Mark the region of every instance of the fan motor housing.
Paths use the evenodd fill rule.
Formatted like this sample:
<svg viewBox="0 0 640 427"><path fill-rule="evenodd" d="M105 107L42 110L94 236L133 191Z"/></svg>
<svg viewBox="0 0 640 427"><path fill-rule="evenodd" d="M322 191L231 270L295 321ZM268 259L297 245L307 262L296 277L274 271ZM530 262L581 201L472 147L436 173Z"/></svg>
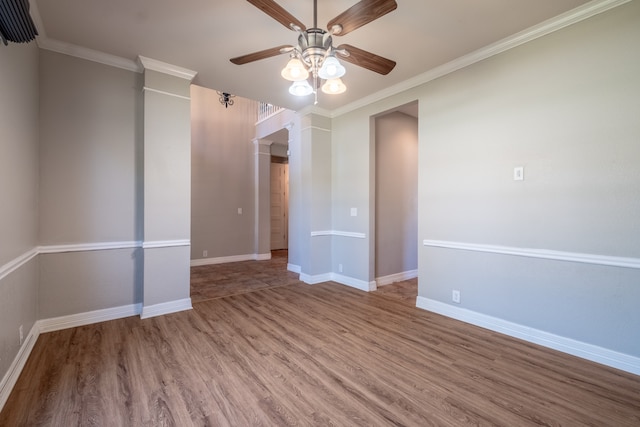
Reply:
<svg viewBox="0 0 640 427"><path fill-rule="evenodd" d="M299 41L299 45L301 49L301 55L304 62L308 65L314 64L319 66L327 55L328 49L332 43L328 40L328 47L325 38L326 31L318 28L310 28L300 34Z"/></svg>

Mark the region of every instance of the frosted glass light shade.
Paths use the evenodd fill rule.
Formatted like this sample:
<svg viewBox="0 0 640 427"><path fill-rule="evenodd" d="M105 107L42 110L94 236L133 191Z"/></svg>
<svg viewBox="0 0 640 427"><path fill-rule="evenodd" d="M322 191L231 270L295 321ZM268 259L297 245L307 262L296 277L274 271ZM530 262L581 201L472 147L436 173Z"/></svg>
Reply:
<svg viewBox="0 0 640 427"><path fill-rule="evenodd" d="M327 80L341 77L345 74L346 70L334 56L328 56L324 61L318 73L318 76L323 79Z"/></svg>
<svg viewBox="0 0 640 427"><path fill-rule="evenodd" d="M322 89L323 92L329 94L338 94L342 93L346 91L346 86L340 78L337 78L328 80L323 84Z"/></svg>
<svg viewBox="0 0 640 427"><path fill-rule="evenodd" d="M295 81L288 90L292 95L299 96L305 96L311 94L313 91L313 89L306 79L301 81Z"/></svg>
<svg viewBox="0 0 640 427"><path fill-rule="evenodd" d="M291 58L287 65L281 72L281 76L287 80L292 81L300 81L308 79L309 74L305 66L299 59L295 58Z"/></svg>

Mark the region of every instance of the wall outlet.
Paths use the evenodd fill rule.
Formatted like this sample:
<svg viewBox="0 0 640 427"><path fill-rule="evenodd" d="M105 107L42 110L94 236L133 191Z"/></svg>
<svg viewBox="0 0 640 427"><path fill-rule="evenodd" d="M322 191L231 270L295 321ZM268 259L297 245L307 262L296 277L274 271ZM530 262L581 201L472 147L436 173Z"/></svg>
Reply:
<svg viewBox="0 0 640 427"><path fill-rule="evenodd" d="M23 329L23 325L20 325L19 330L19 341L20 345L22 345L24 340Z"/></svg>
<svg viewBox="0 0 640 427"><path fill-rule="evenodd" d="M338 266L338 270L341 274L343 271L343 266L344 265L340 264Z"/></svg>
<svg viewBox="0 0 640 427"><path fill-rule="evenodd" d="M237 209L238 215L242 215L243 211L241 207L240 207Z"/></svg>
<svg viewBox="0 0 640 427"><path fill-rule="evenodd" d="M461 299L460 291L458 290L453 290L452 293L452 301L459 304Z"/></svg>
<svg viewBox="0 0 640 427"><path fill-rule="evenodd" d="M352 217L356 217L357 215L357 208L351 208L350 210L350 214Z"/></svg>
<svg viewBox="0 0 640 427"><path fill-rule="evenodd" d="M207 257L208 255L208 250L203 250L203 257Z"/></svg>

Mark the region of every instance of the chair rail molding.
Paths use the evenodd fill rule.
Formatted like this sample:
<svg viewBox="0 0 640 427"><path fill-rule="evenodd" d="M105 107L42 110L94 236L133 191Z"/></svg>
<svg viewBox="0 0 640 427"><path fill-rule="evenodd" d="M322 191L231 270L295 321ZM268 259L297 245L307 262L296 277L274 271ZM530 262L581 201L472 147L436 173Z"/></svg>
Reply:
<svg viewBox="0 0 640 427"><path fill-rule="evenodd" d="M600 265L618 267L640 269L640 258L610 256L541 249L524 248L494 245L470 243L435 240L423 240L423 246L460 250L508 255L562 261L566 261Z"/></svg>

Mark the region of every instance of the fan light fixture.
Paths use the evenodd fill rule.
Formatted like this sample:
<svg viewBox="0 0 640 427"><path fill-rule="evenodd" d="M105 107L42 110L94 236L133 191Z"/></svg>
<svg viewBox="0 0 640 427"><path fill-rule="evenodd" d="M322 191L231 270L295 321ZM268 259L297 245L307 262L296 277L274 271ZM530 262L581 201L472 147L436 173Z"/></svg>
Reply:
<svg viewBox="0 0 640 427"><path fill-rule="evenodd" d="M283 45L262 50L229 59L233 64L240 65L286 53L289 53L289 60L281 74L283 78L293 82L288 91L293 95L300 96L315 95L315 103L317 104L318 87L326 94L339 94L346 91L346 86L341 79L345 74L345 68L337 59L338 54L342 60L383 75L387 74L397 65L394 61L348 44L343 44L333 47L333 36L343 36L397 9L396 0L361 0L328 22L325 30L318 27L317 18L317 0L313 0L313 27L307 27L294 16L289 13L274 0L246 0L284 26L298 33L297 45Z"/></svg>
<svg viewBox="0 0 640 427"><path fill-rule="evenodd" d="M323 62L322 66L318 72L319 77L326 80L338 78L342 77L346 71L344 67L334 56L329 56Z"/></svg>
<svg viewBox="0 0 640 427"><path fill-rule="evenodd" d="M292 95L299 96L306 96L314 92L312 87L307 80L299 80L301 81L296 81L290 86L289 91Z"/></svg>
<svg viewBox="0 0 640 427"><path fill-rule="evenodd" d="M342 93L346 91L346 86L339 77L327 80L322 87L322 91L327 94L338 94Z"/></svg>
<svg viewBox="0 0 640 427"><path fill-rule="evenodd" d="M336 49L332 45L331 33L316 29L308 30L304 32L292 25L293 30L299 31L298 46L290 48L290 59L281 73L282 78L293 82L288 91L294 96L306 96L313 93L316 97L315 103L317 103L317 97L318 79L326 80L321 89L325 94L339 94L346 91L346 85L341 81L340 77L344 76L346 71L344 66L339 62L334 53ZM307 81L311 78L312 82Z"/></svg>
<svg viewBox="0 0 640 427"><path fill-rule="evenodd" d="M309 73L302 62L298 59L294 57L290 59L286 66L281 73L282 77L287 80L295 82L305 80L309 77Z"/></svg>

